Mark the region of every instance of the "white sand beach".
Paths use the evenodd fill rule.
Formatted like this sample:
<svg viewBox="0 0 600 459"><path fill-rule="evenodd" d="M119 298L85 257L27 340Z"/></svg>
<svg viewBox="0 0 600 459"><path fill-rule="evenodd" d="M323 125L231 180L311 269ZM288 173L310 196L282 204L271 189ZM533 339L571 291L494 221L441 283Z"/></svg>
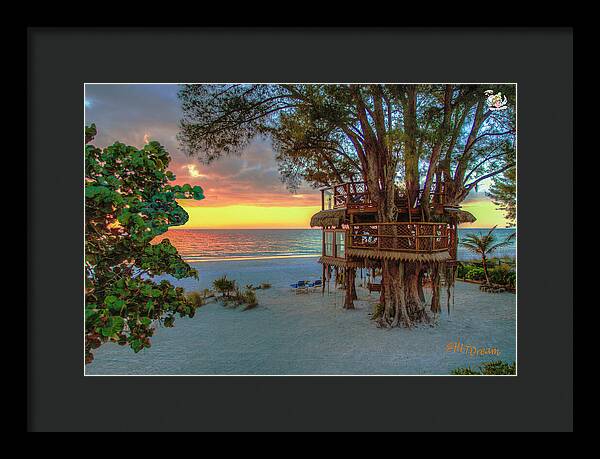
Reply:
<svg viewBox="0 0 600 459"><path fill-rule="evenodd" d="M314 258L289 258L235 261L214 261L191 264L199 271L200 279L169 280L187 290L200 290L211 287L212 280L225 274L242 286L251 283L270 282L272 289L255 291L260 305L252 310L232 309L213 302L201 307L193 319L176 319L174 329L161 328L154 334L152 347L135 355L131 349L113 344L106 344L96 351L94 362L85 368L86 375L448 375L453 368L464 366L476 367L481 362L500 359L511 363L516 360L516 295L511 293L481 293L477 285L456 281L455 300L449 316L443 298L440 322L434 327L379 329L369 317L379 294L358 287L359 300L355 302L356 310L342 310L344 291L331 289L330 293L295 294L288 285L298 280L320 279L321 267ZM470 346L499 349L500 357L490 355L482 356L447 351L446 344L458 341Z"/></svg>

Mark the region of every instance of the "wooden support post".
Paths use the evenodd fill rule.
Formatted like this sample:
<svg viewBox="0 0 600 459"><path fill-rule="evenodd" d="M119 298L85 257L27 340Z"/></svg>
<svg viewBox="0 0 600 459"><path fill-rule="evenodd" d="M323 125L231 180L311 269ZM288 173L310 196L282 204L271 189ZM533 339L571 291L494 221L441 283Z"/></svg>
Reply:
<svg viewBox="0 0 600 459"><path fill-rule="evenodd" d="M345 290L346 288L345 294L344 309L354 309L354 305L353 303L355 292L353 284L355 280L355 268L346 267L344 271L345 271Z"/></svg>
<svg viewBox="0 0 600 459"><path fill-rule="evenodd" d="M418 253L420 244L419 243L419 224L416 224L415 227L415 236L416 240L415 245L415 249Z"/></svg>
<svg viewBox="0 0 600 459"><path fill-rule="evenodd" d="M332 233L333 237L332 240L333 244L333 257L336 258L337 258L337 232L335 229Z"/></svg>
<svg viewBox="0 0 600 459"><path fill-rule="evenodd" d="M349 207L349 201L350 203L349 197L350 193L349 192L349 186L348 184L344 184L344 187L346 195L346 209L350 208Z"/></svg>

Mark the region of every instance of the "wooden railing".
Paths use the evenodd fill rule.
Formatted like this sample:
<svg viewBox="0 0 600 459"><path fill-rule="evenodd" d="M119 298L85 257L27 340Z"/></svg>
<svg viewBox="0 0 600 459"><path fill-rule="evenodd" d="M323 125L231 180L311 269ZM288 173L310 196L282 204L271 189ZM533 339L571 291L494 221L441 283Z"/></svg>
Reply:
<svg viewBox="0 0 600 459"><path fill-rule="evenodd" d="M377 208L376 204L370 199L366 183L362 181L358 182L351 182L339 184L321 190L322 196L322 210L338 209L340 208L364 210L373 210ZM400 209L415 209L419 207L422 200L424 190L421 188L416 196L410 196L404 192L396 197L396 206ZM433 189L430 193L430 205L433 207L446 205L446 191L443 185L440 191L435 191L435 184Z"/></svg>
<svg viewBox="0 0 600 459"><path fill-rule="evenodd" d="M415 252L428 253L446 251L450 247L452 235L449 225L442 223L399 223L384 223L354 224L350 225L349 233L346 244L348 248L390 251Z"/></svg>
<svg viewBox="0 0 600 459"><path fill-rule="evenodd" d="M322 196L322 210L343 208L350 209L368 209L377 207L372 202L369 196L366 183L364 182L350 182L335 185L329 188L321 190Z"/></svg>

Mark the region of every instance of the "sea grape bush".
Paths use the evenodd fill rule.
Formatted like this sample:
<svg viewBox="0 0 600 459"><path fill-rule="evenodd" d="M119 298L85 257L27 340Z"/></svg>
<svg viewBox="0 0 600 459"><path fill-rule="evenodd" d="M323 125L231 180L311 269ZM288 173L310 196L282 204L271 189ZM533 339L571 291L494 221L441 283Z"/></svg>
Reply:
<svg viewBox="0 0 600 459"><path fill-rule="evenodd" d="M198 186L173 186L168 183L176 178L168 169L170 155L157 141L152 141L140 149L117 142L106 148L101 149L89 144L97 134L94 124L85 128L85 201L86 205L85 284L86 303L85 308L85 362L90 363L93 359L93 350L110 341L129 346L136 352L148 347L156 325L160 323L167 327L172 327L176 315L193 318L197 304L186 297L182 288L176 288L166 280L157 283L152 280L154 276L168 274L176 278L197 277L197 272L184 261L167 238L156 244L151 244L152 240L172 226L183 225L188 219L188 215L175 199L203 199L203 189Z"/></svg>

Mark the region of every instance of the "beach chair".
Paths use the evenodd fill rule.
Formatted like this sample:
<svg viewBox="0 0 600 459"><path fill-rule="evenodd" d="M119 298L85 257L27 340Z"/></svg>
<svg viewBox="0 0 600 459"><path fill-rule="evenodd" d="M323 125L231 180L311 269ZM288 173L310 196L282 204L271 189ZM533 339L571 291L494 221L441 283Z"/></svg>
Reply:
<svg viewBox="0 0 600 459"><path fill-rule="evenodd" d="M312 289L315 290L317 290L321 288L323 284L321 279L317 279L319 280L316 280L308 286Z"/></svg>
<svg viewBox="0 0 600 459"><path fill-rule="evenodd" d="M376 292L380 292L381 290L381 283L368 282L367 285L369 292L370 293L374 291Z"/></svg>
<svg viewBox="0 0 600 459"><path fill-rule="evenodd" d="M297 283L293 284L290 285L294 291L298 294L299 293L304 293L308 292L308 285L307 281L298 281Z"/></svg>

